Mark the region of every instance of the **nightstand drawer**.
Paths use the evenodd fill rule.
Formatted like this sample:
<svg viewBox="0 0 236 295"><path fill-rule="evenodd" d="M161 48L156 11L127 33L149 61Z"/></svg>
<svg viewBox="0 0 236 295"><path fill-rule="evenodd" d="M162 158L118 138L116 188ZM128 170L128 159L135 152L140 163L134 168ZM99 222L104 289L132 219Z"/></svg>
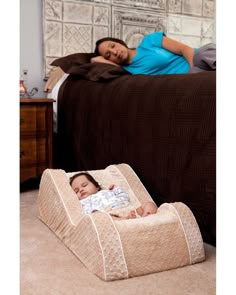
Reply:
<svg viewBox="0 0 236 295"><path fill-rule="evenodd" d="M53 138L53 104L54 100L45 98L21 98L20 101L20 182L23 182L32 178L39 178L42 174L45 169L53 167L53 156L52 152Z"/></svg>
<svg viewBox="0 0 236 295"><path fill-rule="evenodd" d="M47 155L46 146L47 139L45 138L33 138L25 139L24 137L24 139L20 141L20 165L22 166L34 164L46 163L47 161Z"/></svg>
<svg viewBox="0 0 236 295"><path fill-rule="evenodd" d="M46 118L47 112L46 114L47 106L45 105L22 105L20 109L20 130L21 134L26 133L45 132L47 128L47 116Z"/></svg>

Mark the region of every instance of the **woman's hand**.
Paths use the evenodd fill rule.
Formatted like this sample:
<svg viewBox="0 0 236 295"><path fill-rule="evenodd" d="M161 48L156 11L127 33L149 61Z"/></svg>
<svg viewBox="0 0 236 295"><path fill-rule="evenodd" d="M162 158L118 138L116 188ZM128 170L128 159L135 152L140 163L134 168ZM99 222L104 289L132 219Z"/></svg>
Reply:
<svg viewBox="0 0 236 295"><path fill-rule="evenodd" d="M56 84L63 76L66 73L59 67L57 67L53 69L52 70L49 77L47 82L46 83L44 88L44 92L50 92Z"/></svg>
<svg viewBox="0 0 236 295"><path fill-rule="evenodd" d="M110 64L115 66L119 66L119 65L113 62L106 59L102 56L98 56L91 58L90 62L92 63L96 62Z"/></svg>

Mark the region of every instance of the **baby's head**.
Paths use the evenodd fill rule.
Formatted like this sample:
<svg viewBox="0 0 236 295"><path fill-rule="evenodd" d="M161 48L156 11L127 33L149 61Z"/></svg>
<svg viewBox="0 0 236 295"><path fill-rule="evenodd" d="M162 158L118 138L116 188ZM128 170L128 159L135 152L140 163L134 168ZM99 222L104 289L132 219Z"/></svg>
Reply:
<svg viewBox="0 0 236 295"><path fill-rule="evenodd" d="M88 173L86 172L82 172L74 175L70 178L70 184L72 187L72 188L77 195L79 199L83 199L89 196L90 195L94 194L100 190L101 190L101 188L97 181Z"/></svg>

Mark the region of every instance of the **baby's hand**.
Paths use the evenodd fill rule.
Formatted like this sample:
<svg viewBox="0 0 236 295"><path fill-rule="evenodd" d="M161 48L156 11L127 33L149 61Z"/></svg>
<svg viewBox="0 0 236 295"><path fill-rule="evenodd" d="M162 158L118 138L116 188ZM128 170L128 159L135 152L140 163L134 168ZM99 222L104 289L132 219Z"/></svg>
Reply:
<svg viewBox="0 0 236 295"><path fill-rule="evenodd" d="M115 186L114 184L113 184L109 186L109 190L113 190Z"/></svg>

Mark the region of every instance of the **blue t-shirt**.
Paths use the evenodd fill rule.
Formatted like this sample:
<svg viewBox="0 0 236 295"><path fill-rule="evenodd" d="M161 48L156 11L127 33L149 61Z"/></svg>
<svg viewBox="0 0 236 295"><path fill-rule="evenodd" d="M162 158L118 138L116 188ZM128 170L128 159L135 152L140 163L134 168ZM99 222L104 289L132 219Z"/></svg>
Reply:
<svg viewBox="0 0 236 295"><path fill-rule="evenodd" d="M173 53L163 48L162 45L163 35L166 35L162 32L155 32L144 36L144 37L138 47L136 48L137 52L130 64L126 66L122 66L123 68L132 74L145 74L149 75L172 74L180 74L189 72L190 67L186 59L182 56Z"/></svg>

